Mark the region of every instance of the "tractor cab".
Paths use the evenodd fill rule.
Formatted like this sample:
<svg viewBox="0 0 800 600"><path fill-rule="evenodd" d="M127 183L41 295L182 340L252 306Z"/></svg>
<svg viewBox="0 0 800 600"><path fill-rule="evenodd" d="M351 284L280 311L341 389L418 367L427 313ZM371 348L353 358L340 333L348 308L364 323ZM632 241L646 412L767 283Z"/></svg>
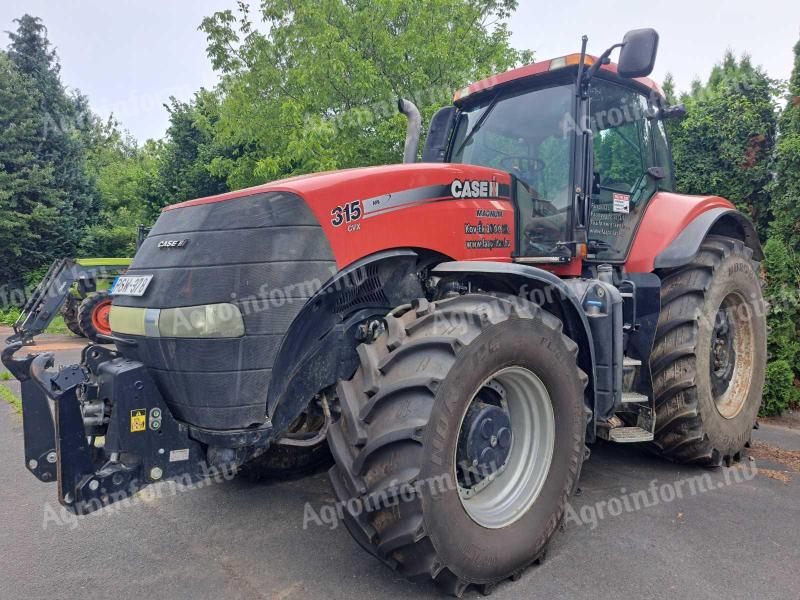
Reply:
<svg viewBox="0 0 800 600"><path fill-rule="evenodd" d="M630 31L623 42L619 65L608 62L608 56L615 46L598 58L582 53L535 63L471 85L456 94L455 105L441 110L434 118L423 161L439 156L444 162L473 164L500 169L512 174L512 191L518 211L517 261L537 263L564 262L586 251L588 259L607 263L624 262L647 203L657 191L674 191L670 153L663 121L665 97L657 84L645 77L651 72L658 40L655 30Z"/></svg>

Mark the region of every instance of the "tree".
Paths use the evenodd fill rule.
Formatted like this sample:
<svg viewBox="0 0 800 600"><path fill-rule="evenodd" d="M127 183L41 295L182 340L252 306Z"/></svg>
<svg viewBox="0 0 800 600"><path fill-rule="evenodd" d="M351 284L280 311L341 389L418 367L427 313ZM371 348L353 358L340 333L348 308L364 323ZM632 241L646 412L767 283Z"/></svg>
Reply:
<svg viewBox="0 0 800 600"><path fill-rule="evenodd" d="M223 176L211 172L210 166L214 159L224 155L216 146L214 138L214 128L219 118L220 102L217 93L202 88L189 103L181 102L173 97L166 107L170 115L170 124L167 130L167 140L160 154L158 172L164 188L159 191L159 196L148 198L152 215L166 204L223 193L230 190Z"/></svg>
<svg viewBox="0 0 800 600"><path fill-rule="evenodd" d="M152 190L162 188L158 183L158 162L165 144L158 142L149 142L140 147L130 135L121 129L117 122L110 118L107 122L95 121L87 149L86 170L96 182L101 201L101 206L98 222L85 228L79 247L79 254L87 256L110 257L133 256L139 224L150 224L153 219L144 200L148 197L163 197Z"/></svg>
<svg viewBox="0 0 800 600"><path fill-rule="evenodd" d="M794 47L795 58L785 106L780 118L780 136L777 148L777 174L774 192L774 220L772 224L772 232L795 251L800 251L800 40Z"/></svg>
<svg viewBox="0 0 800 600"><path fill-rule="evenodd" d="M85 166L86 141L92 126L92 116L86 98L78 94L67 94L60 79L60 67L56 53L50 47L46 29L39 19L26 14L16 21L18 30L8 33L11 41L7 55L16 72L26 85L36 90L35 102L30 108L37 123L34 153L38 161L49 166L53 187L59 191L43 201L42 205L57 209L58 219L51 221L46 229L35 231L41 237L33 256L45 262L56 257L73 255L79 244L83 228L95 218L98 210L99 196L93 181L88 175Z"/></svg>
<svg viewBox="0 0 800 600"><path fill-rule="evenodd" d="M57 207L62 193L56 188L53 166L38 156L40 122L36 110L40 102L40 94L31 81L16 71L7 54L0 50L0 284L21 285L25 273L41 264L45 257L40 244L40 235L54 226L59 216Z"/></svg>
<svg viewBox="0 0 800 600"><path fill-rule="evenodd" d="M506 19L517 6L514 0L268 0L260 4L264 35L253 26L246 4L241 3L238 15L226 10L204 20L201 29L208 35L208 52L214 66L224 75L221 87L225 94L215 132L217 142L233 151L212 161L211 171L226 178L232 189L302 173L348 167L397 162L402 153L405 121L395 108L398 97L407 97L416 103L427 120L437 108L449 102L452 92L469 82L532 59L530 54L511 49Z"/></svg>
<svg viewBox="0 0 800 600"><path fill-rule="evenodd" d="M798 340L800 329L800 227L800 40L794 47L794 68L791 76L785 107L779 119L779 136L776 155L776 177L772 193L773 197L772 212L774 219L770 225L770 239L765 247L768 286L767 291L770 302L768 320L770 327L770 361L765 399L769 412L778 412L800 401L800 344Z"/></svg>
<svg viewBox="0 0 800 600"><path fill-rule="evenodd" d="M729 51L722 62L714 67L706 84L694 81L691 93L682 95L681 100L687 105L688 115L684 120L668 122L679 191L692 194L716 194L727 198L755 221L761 235L765 239L770 213L769 185L772 179L773 163L772 159L776 140L777 122L775 100L778 88L776 82L770 79L760 67L754 67L747 55L737 60ZM670 78L664 83L674 99L674 84Z"/></svg>

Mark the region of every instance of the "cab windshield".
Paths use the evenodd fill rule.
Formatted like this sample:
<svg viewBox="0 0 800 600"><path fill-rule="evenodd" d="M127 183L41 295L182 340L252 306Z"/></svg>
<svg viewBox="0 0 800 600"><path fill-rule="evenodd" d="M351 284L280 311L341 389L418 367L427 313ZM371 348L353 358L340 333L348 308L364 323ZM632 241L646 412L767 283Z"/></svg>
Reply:
<svg viewBox="0 0 800 600"><path fill-rule="evenodd" d="M490 97L483 103L460 112L453 140L450 162L480 165L508 171L517 178L517 195L522 223L519 240L521 253L525 255L558 255L562 250L557 244L568 240L569 215L572 201L571 186L572 143L575 137L572 125L574 85L557 86Z"/></svg>

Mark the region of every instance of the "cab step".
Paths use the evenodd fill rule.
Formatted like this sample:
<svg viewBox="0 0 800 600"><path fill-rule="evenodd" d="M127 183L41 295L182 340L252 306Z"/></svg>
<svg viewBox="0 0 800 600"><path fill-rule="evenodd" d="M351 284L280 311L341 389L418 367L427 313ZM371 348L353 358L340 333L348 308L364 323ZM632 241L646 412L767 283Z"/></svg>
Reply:
<svg viewBox="0 0 800 600"><path fill-rule="evenodd" d="M633 358L626 356L624 356L623 362L623 366L632 368L641 366L642 364L641 360Z"/></svg>
<svg viewBox="0 0 800 600"><path fill-rule="evenodd" d="M626 443L645 442L652 441L654 437L653 433L636 426L630 426L626 427L618 427L608 430L608 440L617 443Z"/></svg>
<svg viewBox="0 0 800 600"><path fill-rule="evenodd" d="M621 402L624 404L635 404L648 403L650 399L645 395L634 392L623 392L621 398Z"/></svg>

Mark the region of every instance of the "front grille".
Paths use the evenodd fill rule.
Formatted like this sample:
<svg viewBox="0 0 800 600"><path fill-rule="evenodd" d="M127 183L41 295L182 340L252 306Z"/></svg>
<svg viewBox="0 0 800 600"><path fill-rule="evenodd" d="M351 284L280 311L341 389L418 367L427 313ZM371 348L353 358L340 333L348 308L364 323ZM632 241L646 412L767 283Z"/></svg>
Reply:
<svg viewBox="0 0 800 600"><path fill-rule="evenodd" d="M380 306L388 304L388 299L383 291L383 285L376 265L369 265L364 269L363 273L357 273L356 285L347 287L338 294L335 306L335 311L340 314L345 314L355 309L367 306Z"/></svg>

